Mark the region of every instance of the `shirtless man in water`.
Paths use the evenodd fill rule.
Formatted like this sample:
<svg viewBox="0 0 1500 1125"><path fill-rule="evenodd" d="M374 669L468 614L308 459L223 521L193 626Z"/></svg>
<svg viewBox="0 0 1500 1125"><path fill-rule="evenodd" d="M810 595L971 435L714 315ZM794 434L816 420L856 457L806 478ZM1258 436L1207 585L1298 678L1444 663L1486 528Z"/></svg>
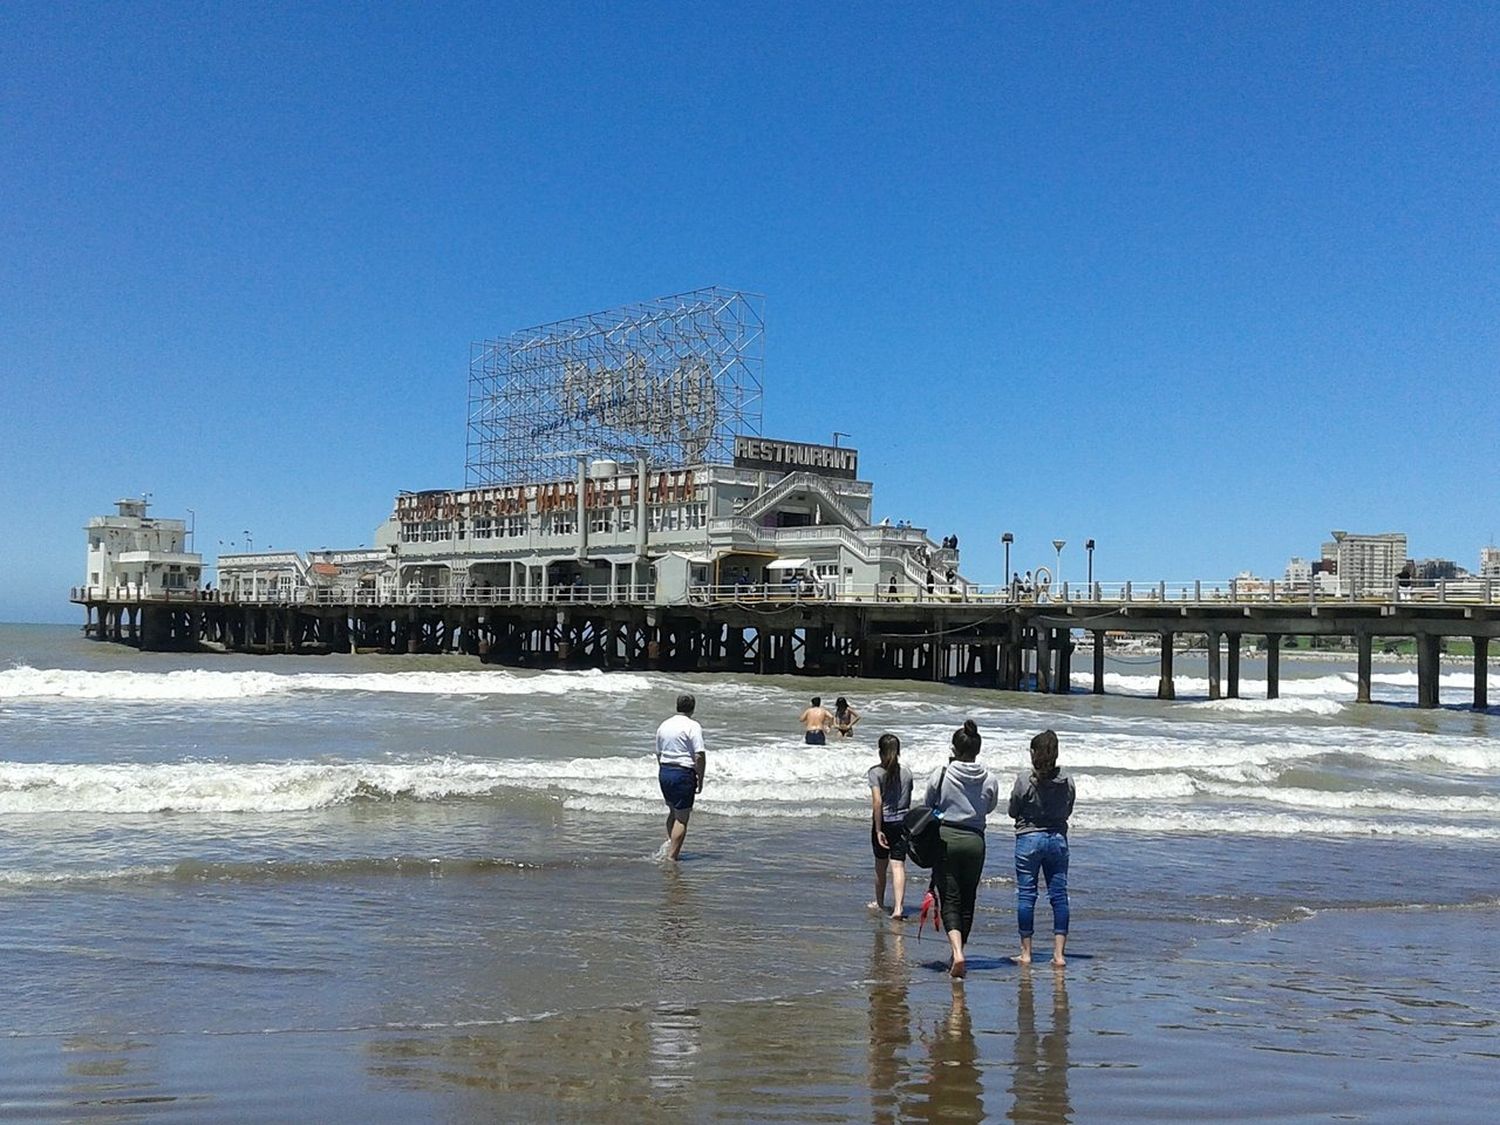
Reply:
<svg viewBox="0 0 1500 1125"><path fill-rule="evenodd" d="M816 696L811 698L811 705L802 712L799 720L804 728L804 741L810 745L825 745L827 734L835 725L834 715L821 705L821 696Z"/></svg>

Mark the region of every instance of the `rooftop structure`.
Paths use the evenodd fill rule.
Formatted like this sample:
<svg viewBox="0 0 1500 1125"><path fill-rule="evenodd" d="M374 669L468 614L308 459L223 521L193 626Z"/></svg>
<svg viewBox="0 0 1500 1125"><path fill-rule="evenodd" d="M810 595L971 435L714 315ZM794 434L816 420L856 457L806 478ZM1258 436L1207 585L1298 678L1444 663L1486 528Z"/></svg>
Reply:
<svg viewBox="0 0 1500 1125"><path fill-rule="evenodd" d="M86 569L88 589L102 592L118 590L127 595L150 596L198 590L202 573L202 555L187 551L188 526L185 520L153 518L148 515L149 502L145 497L119 499L116 514L92 517L85 528L88 538Z"/></svg>
<svg viewBox="0 0 1500 1125"><path fill-rule="evenodd" d="M764 303L761 297L735 290L712 287L529 328L471 346L465 483L471 487L526 484L549 480L564 461L582 451L597 456L641 456L660 469L730 461L735 437L761 433Z"/></svg>

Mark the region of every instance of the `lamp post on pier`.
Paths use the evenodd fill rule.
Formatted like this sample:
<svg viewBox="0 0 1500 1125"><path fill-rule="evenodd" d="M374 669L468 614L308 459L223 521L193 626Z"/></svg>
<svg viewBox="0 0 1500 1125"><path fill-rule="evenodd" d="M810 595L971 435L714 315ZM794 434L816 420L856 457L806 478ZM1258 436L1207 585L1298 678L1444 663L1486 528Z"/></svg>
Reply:
<svg viewBox="0 0 1500 1125"><path fill-rule="evenodd" d="M1093 580L1092 576L1093 572L1093 553L1096 545L1094 538L1088 538L1085 545L1088 554L1087 573L1087 581L1091 592L1093 588Z"/></svg>
<svg viewBox="0 0 1500 1125"><path fill-rule="evenodd" d="M1056 587L1060 589L1062 585L1061 566L1061 554L1062 550L1066 544L1066 541L1061 539L1055 539L1051 541L1056 551L1056 568L1053 577L1053 582Z"/></svg>
<svg viewBox="0 0 1500 1125"><path fill-rule="evenodd" d="M1014 541L1014 537L1011 532L1007 531L1001 535L1001 541L1004 547L1004 569L1003 578L1008 590L1011 582L1010 561L1010 552L1011 546Z"/></svg>

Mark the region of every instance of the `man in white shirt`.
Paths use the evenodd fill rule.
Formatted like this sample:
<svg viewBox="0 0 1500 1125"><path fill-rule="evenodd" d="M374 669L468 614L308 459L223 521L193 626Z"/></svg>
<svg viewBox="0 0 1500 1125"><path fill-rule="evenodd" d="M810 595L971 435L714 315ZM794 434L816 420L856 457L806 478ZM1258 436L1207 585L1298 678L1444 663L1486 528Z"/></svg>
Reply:
<svg viewBox="0 0 1500 1125"><path fill-rule="evenodd" d="M656 732L656 753L659 766L659 782L668 810L665 826L666 838L657 856L675 861L679 859L695 797L701 791L706 767L706 755L701 726L692 716L695 709L695 697L689 693L678 696L675 715L661 723Z"/></svg>

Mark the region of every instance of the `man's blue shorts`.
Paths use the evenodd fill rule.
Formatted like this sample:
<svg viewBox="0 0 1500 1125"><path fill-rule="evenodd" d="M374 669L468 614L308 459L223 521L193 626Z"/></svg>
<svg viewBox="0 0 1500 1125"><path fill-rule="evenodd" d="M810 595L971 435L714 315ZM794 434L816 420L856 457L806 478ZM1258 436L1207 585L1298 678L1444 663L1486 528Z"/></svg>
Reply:
<svg viewBox="0 0 1500 1125"><path fill-rule="evenodd" d="M691 767L664 764L659 767L659 780L662 793L668 807L675 811L690 810L694 804L696 789L696 773Z"/></svg>

